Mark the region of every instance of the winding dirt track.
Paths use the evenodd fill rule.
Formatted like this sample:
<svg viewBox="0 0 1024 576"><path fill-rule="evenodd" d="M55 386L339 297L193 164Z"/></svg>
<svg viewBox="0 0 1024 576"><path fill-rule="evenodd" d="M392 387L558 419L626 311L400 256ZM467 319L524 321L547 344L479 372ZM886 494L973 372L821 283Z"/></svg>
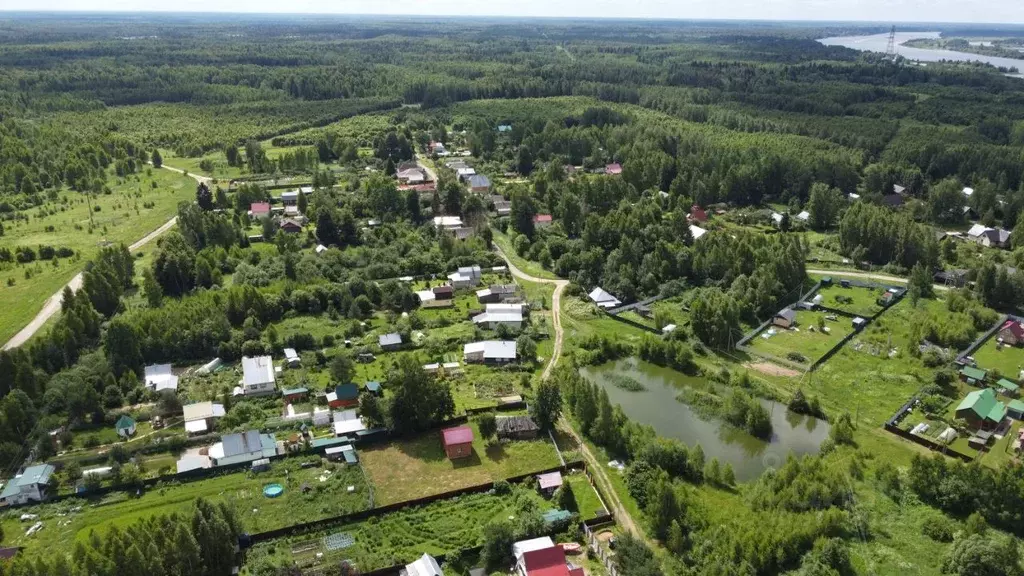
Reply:
<svg viewBox="0 0 1024 576"><path fill-rule="evenodd" d="M60 311L64 288L69 288L74 292L81 288L83 281L83 274L80 272L50 297L36 316L3 346L3 350L8 350L20 346L29 340L39 330L44 326L49 319ZM155 239L175 225L177 217L175 216L153 231L129 246L129 251L136 251ZM192 174L188 174L198 182L210 182L211 178ZM184 174L184 170L164 165L161 168Z"/></svg>
<svg viewBox="0 0 1024 576"><path fill-rule="evenodd" d="M601 485L603 492L611 501L605 503L614 515L617 523L625 530L637 537L644 538L644 534L617 496L607 475L606 466L594 456L588 447L579 437L567 419L563 417L558 425L573 437L586 461L589 469L596 482ZM509 270L516 277L529 282L555 285L551 303L552 321L555 332L554 348L551 358L542 374L542 378L547 379L560 358L563 345L564 333L560 316L561 308L560 303L561 295L570 282L561 278L557 280L534 277L517 268L503 251L495 245L496 252L505 260Z"/></svg>

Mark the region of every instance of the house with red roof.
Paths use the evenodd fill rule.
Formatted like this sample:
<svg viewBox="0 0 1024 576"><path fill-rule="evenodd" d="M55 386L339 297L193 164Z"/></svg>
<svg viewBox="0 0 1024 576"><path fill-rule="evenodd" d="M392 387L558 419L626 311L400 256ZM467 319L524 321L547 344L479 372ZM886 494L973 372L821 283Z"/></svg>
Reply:
<svg viewBox="0 0 1024 576"><path fill-rule="evenodd" d="M1016 346L1024 343L1024 324L1014 319L1008 319L1001 327L998 332L998 337L1006 344Z"/></svg>
<svg viewBox="0 0 1024 576"><path fill-rule="evenodd" d="M251 204L250 209L250 214L251 216L260 218L268 216L271 212L271 205L267 202L257 202Z"/></svg>
<svg viewBox="0 0 1024 576"><path fill-rule="evenodd" d="M534 225L537 227L545 227L550 226L553 220L552 215L548 214L537 214L533 217Z"/></svg>
<svg viewBox="0 0 1024 576"><path fill-rule="evenodd" d="M690 218L692 221L701 222L706 222L708 217L705 211L698 205L694 205L691 207Z"/></svg>
<svg viewBox="0 0 1024 576"><path fill-rule="evenodd" d="M618 175L622 174L622 168L621 164L617 163L613 163L607 165L605 169L605 173L611 175Z"/></svg>
<svg viewBox="0 0 1024 576"><path fill-rule="evenodd" d="M452 460L470 457L473 452L472 444L473 438L473 430L468 426L465 425L442 430L443 445L448 458Z"/></svg>
<svg viewBox="0 0 1024 576"><path fill-rule="evenodd" d="M555 545L549 537L542 537L515 543L513 547L513 553L516 558L516 572L518 576L586 576L582 568L567 564L564 549L560 546Z"/></svg>

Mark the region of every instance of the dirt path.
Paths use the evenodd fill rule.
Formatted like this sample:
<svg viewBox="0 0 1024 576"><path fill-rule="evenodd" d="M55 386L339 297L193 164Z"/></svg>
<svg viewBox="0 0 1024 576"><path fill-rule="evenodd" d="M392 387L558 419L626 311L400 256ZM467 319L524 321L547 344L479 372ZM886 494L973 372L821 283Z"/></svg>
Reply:
<svg viewBox="0 0 1024 576"><path fill-rule="evenodd" d="M748 362L744 364L744 367L755 370L768 375L775 376L795 377L803 375L801 372L788 368L783 367L773 363L765 361L760 361L756 362Z"/></svg>
<svg viewBox="0 0 1024 576"><path fill-rule="evenodd" d="M819 269L806 269L807 274L817 274L837 276L859 278L867 280L891 282L905 284L909 282L906 278L877 273ZM939 284L933 284L934 289L938 291L947 291L950 287Z"/></svg>
<svg viewBox="0 0 1024 576"><path fill-rule="evenodd" d="M3 350L8 350L20 346L29 340L39 330L46 324L49 319L61 310L62 298L64 288L69 288L74 292L81 288L83 281L83 274L80 272L50 297L36 316L3 346ZM128 247L130 251L138 250L168 230L176 224L176 216ZM212 181L208 177L188 174L199 182L208 182ZM184 174L184 170L164 165L161 168Z"/></svg>
<svg viewBox="0 0 1024 576"><path fill-rule="evenodd" d="M611 500L607 503L617 522L625 530L637 537L644 538L644 534L622 504L607 475L606 466L600 462L573 429L569 421L563 417L559 423L560 427L572 436L585 460L596 482L601 485L602 491ZM554 349L550 360L542 373L542 378L547 379L560 358L564 334L560 316L561 308L560 304L561 296L569 281L562 279L545 279L532 276L517 268L501 249L495 245L494 250L505 260L509 270L515 277L531 282L543 284L551 284L555 286L551 304L552 322L555 332Z"/></svg>

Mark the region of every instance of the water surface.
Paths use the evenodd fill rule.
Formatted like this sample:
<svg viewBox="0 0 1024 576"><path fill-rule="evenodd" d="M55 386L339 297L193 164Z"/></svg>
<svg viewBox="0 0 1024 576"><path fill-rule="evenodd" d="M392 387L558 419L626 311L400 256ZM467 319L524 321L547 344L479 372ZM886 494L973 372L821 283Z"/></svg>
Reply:
<svg viewBox="0 0 1024 576"><path fill-rule="evenodd" d="M829 426L827 422L789 412L783 404L761 399L762 404L770 411L773 427L773 435L770 441L762 440L715 418L704 419L687 404L675 400L681 389L685 387L704 389L710 385L705 379L687 376L676 371L633 359L628 359L580 369L581 374L607 391L612 404L618 404L631 420L652 426L660 436L677 439L690 446L701 444L707 459L717 457L721 463L731 463L739 481L746 481L758 477L767 467L776 467L782 463L790 452L799 455L818 453L821 442L828 436ZM608 376L616 373L626 375L643 383L647 389L640 392L626 391L614 385Z"/></svg>
<svg viewBox="0 0 1024 576"><path fill-rule="evenodd" d="M901 44L913 39L926 38L932 39L941 37L939 32L897 32L895 36L896 50L899 55L909 59L924 62L937 62L942 60L971 62L976 61L988 63L994 66L1006 68L1023 68L1024 60L976 54L949 50L929 49L904 46ZM825 38L817 40L826 46L842 46L858 50L885 53L887 46L889 33L864 36L849 36Z"/></svg>

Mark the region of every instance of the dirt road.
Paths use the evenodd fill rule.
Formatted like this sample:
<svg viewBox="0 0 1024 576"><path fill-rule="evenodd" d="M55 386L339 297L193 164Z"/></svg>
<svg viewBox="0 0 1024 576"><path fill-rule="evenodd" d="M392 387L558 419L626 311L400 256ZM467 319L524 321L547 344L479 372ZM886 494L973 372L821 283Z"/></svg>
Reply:
<svg viewBox="0 0 1024 576"><path fill-rule="evenodd" d="M629 514L616 494L608 477L605 464L599 461L577 434L567 419L563 417L558 426L569 433L575 440L596 482L601 485L602 491L612 501L606 502L619 525L635 536L643 538L644 534ZM496 252L505 260L509 270L515 277L531 282L545 284L553 284L555 288L551 301L552 321L555 332L554 348L551 358L542 374L542 378L547 379L560 358L563 345L564 332L560 316L561 308L560 304L561 296L569 281L562 279L545 279L532 276L517 268L500 248L495 246Z"/></svg>
<svg viewBox="0 0 1024 576"><path fill-rule="evenodd" d="M889 275L864 272L820 269L806 269L807 274L815 274L828 275L857 278L873 281L878 281L898 283L904 284L908 283L908 279ZM938 291L945 291L949 289L947 285L933 284L934 289Z"/></svg>
<svg viewBox="0 0 1024 576"><path fill-rule="evenodd" d="M3 346L4 351L21 345L28 341L36 332L44 326L49 319L60 311L64 288L68 287L74 292L81 288L83 281L83 275L80 271L68 283L49 298L36 316ZM128 247L130 251L138 250L168 230L176 224L176 216ZM208 177L188 174L199 182L208 182L212 181ZM184 170L164 165L163 169L184 174Z"/></svg>

